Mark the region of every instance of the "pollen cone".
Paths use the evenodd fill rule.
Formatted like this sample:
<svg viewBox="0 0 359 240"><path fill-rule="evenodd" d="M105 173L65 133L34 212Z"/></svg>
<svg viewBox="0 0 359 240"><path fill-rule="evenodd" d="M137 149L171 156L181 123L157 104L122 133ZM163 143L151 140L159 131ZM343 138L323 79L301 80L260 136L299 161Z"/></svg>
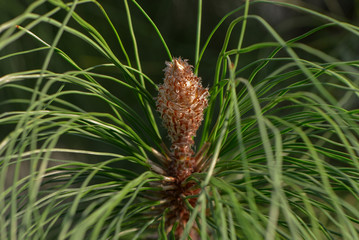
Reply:
<svg viewBox="0 0 359 240"><path fill-rule="evenodd" d="M194 138L203 118L203 110L207 107L208 103L207 99L209 95L208 88L203 88L201 82L201 78L194 75L192 70L192 66L187 63L187 60L183 60L180 58L173 58L173 62L166 62L167 67L164 70L165 74L164 83L159 86L159 92L157 100L157 109L161 115L163 123L167 130L172 143L171 147L171 151L175 159L182 160L190 159L193 154L192 146L194 143L193 139Z"/></svg>

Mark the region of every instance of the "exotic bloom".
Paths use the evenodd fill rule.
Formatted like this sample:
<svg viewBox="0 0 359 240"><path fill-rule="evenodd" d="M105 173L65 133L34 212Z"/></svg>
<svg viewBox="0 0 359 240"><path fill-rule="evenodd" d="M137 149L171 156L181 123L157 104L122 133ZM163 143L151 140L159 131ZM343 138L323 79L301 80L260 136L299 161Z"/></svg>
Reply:
<svg viewBox="0 0 359 240"><path fill-rule="evenodd" d="M174 58L172 62L166 62L167 67L164 69L165 73L164 84L159 86L159 92L157 100L157 109L160 113L163 120L163 123L167 130L172 143L170 150L173 160L172 166L173 171L169 174L182 180L189 176L194 170L194 163L192 146L194 143L193 139L203 119L203 112L208 104L208 88L203 88L201 82L201 78L195 76L192 70L192 66L187 63L187 61L180 58Z"/></svg>

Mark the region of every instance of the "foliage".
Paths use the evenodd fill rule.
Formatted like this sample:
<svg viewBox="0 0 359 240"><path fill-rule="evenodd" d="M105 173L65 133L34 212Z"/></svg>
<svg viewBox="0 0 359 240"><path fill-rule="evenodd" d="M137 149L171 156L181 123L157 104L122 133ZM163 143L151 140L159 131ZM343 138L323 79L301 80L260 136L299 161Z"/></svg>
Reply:
<svg viewBox="0 0 359 240"><path fill-rule="evenodd" d="M35 63L27 62L24 68L0 76L0 96L9 96L1 102L0 122L3 136L0 143L0 239L124 239L173 238L173 231L166 234L164 212L151 212L162 202L149 198L162 190L150 184L161 180L161 176L151 171L147 159L155 160L151 148L163 151L160 143L167 141L155 109L156 82L142 69L141 50L135 34L136 26L133 22L132 11L139 11L148 21L167 55L163 62L172 58L170 50L155 23L137 1L124 1L128 29L117 29L99 2L92 0L76 0L65 2L58 0L36 0L22 14L0 25L0 61L5 63L41 53L44 58ZM195 72L205 71L200 67L205 63L206 51L216 33L222 29L226 30L214 69L213 81L209 83L210 100L197 144L198 149L206 142L211 143L209 167L206 172L193 174L190 178L200 184L201 190L182 238L186 239L194 223L199 226L201 239L359 239L359 168L358 59L343 59L305 43L316 35L328 37L328 30L342 31L358 42L359 27L301 6L278 1L247 1L223 17L205 39L201 42L202 12L202 1L199 2L194 60ZM316 25L287 40L260 15L250 13L251 9L261 5L278 7L296 11L316 19ZM66 36L70 36L96 51L101 62L85 67L72 59L77 46L62 48L61 43ZM93 7L105 19L120 52L114 52L99 27L95 27L78 12L83 7ZM248 26L264 29L270 38L252 40ZM24 39L33 42L33 48L12 50L11 46ZM46 40L35 32L48 28L56 29L54 37ZM59 65L66 66L66 71L57 71Z"/></svg>

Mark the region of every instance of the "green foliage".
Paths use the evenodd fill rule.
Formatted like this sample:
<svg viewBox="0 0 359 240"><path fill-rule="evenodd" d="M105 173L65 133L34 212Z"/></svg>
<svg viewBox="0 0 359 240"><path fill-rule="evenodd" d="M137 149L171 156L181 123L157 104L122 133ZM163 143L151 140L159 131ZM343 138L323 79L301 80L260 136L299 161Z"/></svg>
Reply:
<svg viewBox="0 0 359 240"><path fill-rule="evenodd" d="M124 0L123 8L127 21L127 29L117 29L100 3L94 0L52 1L36 0L22 14L0 25L0 61L4 65L34 55L43 57L35 63L27 62L24 69L11 70L0 76L0 124L2 131L0 146L0 239L147 239L152 238L173 239L173 231L167 234L163 213L151 210L162 202L150 199L160 191L150 183L161 180L160 176L150 171L147 159L155 160L151 148L162 150L161 142L166 140L155 111L156 82L142 69L141 48L136 37L136 26L132 13L139 12L157 36L167 57L163 62L172 58L170 51L164 38L149 14L135 1ZM206 57L206 51L217 32L222 29L226 30L213 71L213 81L209 83L211 95L197 149L205 142L211 143L209 168L205 172L191 176L202 188L182 239L186 239L194 222L199 226L201 239L359 239L359 164L358 59L345 59L308 44L309 39L319 36L329 38L327 30L342 31L357 43L359 36L359 27L298 5L275 1L247 1L223 17L208 36L201 35L202 21L202 0L198 1L197 34L194 42L195 72L200 72ZM270 6L295 11L317 20L315 25L287 40L260 15L251 13L251 8ZM68 35L95 51L99 58L95 64L85 67L72 57L77 46L61 45ZM120 52L115 52L101 29L93 25L80 14L82 8L92 7L106 22ZM252 41L250 27L263 28L269 37ZM24 40L32 42L32 47L22 50L10 47ZM56 31L51 40L36 33L49 28Z"/></svg>

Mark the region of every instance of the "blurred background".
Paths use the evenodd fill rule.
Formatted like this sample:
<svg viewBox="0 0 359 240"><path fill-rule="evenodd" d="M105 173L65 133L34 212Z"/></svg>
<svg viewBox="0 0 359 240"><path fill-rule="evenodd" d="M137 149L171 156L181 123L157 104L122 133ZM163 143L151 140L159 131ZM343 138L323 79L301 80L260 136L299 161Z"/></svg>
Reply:
<svg viewBox="0 0 359 240"><path fill-rule="evenodd" d="M158 0L154 1L140 0L137 1L157 25L169 47L173 56L181 56L188 59L193 65L195 45L197 12L197 1L189 0ZM156 82L161 82L163 76L164 61L169 59L162 45L152 27L136 7L129 1L135 32L138 42L143 71ZM250 9L250 14L258 14L271 24L283 38L287 40L323 23L322 21L309 15L271 4L254 4ZM356 39L351 39L347 33L334 28L330 28L308 39L306 43L343 59L352 59L358 57L358 43ZM298 4L343 21L359 25L359 0L353 0L274 0L271 2L286 2ZM60 42L59 47L73 58L81 67L86 68L105 61L100 54L78 39L68 34L64 34ZM245 1L224 0L220 1L212 0L204 0L203 7L202 44L221 18L234 9L242 5ZM100 31L119 58L124 60L118 43L108 24L100 11L94 4L86 3L78 6L75 11ZM123 1L102 0L99 1L107 13L121 37L131 59L134 59L132 44L129 34L127 18ZM205 82L211 83L213 77L214 63L222 46L225 34L230 21L242 14L241 10L240 12L229 18L214 36L204 56L199 72ZM15 57L1 63L0 68L0 76L13 72L41 67L46 51L24 57ZM0 0L0 24L5 22L23 13L34 0L14 0L10 1ZM254 20L249 19L245 43L273 40L269 34ZM0 50L0 57L15 51L20 51L42 46L41 44L28 35ZM47 42L51 43L57 31L53 26L43 23L31 30ZM58 72L66 71L71 68L68 63L56 58L52 60L51 68ZM40 14L49 11L54 7L50 4L44 4L34 11ZM236 46L236 35L240 33L240 24L233 33L233 43L232 48ZM64 18L64 11L60 11L55 17L60 21ZM80 29L75 23L71 21L70 25ZM253 59L241 59L246 62Z"/></svg>

